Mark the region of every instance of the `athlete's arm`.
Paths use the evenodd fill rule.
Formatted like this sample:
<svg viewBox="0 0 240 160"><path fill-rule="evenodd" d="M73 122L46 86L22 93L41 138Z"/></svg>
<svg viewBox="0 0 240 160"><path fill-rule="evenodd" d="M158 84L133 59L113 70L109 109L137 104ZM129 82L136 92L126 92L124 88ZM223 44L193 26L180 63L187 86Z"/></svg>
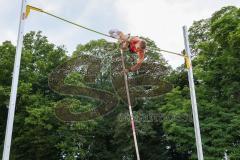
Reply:
<svg viewBox="0 0 240 160"><path fill-rule="evenodd" d="M136 64L130 68L130 71L133 72L138 70L138 68L139 70L141 66L143 61L144 61L144 51L139 51L137 52L138 56L137 64Z"/></svg>

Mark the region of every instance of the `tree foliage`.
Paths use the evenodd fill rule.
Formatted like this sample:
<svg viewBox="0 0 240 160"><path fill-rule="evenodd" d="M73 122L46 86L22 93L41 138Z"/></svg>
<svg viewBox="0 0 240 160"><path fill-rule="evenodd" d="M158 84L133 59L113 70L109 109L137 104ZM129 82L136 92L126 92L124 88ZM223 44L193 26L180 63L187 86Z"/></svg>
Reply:
<svg viewBox="0 0 240 160"><path fill-rule="evenodd" d="M240 86L239 82L240 78L239 69L240 56L239 39L239 31L240 21L239 19L240 11L237 7L223 7L220 11L215 12L211 18L198 21L193 23L193 25L190 29L190 37L191 43L195 56L193 62L196 88L200 122L204 155L205 159L220 159L224 157L224 153L226 152L230 159L239 159L239 136L238 132L239 124L239 100ZM177 151L181 153L184 152L188 154L190 159L196 159L196 149L194 139L194 134L191 120L185 121L186 117L182 120L178 121L177 120L171 121L165 120L163 121L164 129L168 136L168 139L176 143ZM186 79L186 77L181 76L186 73L181 69L172 74L170 80L179 86L166 96L166 104L161 109L164 115L176 116L177 114L190 116L190 107L189 96L186 91L188 90Z"/></svg>

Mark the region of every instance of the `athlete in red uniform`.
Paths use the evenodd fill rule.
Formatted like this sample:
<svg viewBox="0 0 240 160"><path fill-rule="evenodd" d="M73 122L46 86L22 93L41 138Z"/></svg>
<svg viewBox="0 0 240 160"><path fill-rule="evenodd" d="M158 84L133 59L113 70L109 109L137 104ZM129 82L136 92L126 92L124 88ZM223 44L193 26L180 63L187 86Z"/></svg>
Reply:
<svg viewBox="0 0 240 160"><path fill-rule="evenodd" d="M124 33L118 30L110 30L109 32L110 36L111 36L118 39L121 44L121 48L124 50L129 49L130 52L135 53L138 55L138 59L136 64L128 69L125 70L126 73L131 72L137 71L141 66L142 62L144 61L144 57L146 46L146 42L142 39L136 36L132 37L131 37L128 35L122 34Z"/></svg>
<svg viewBox="0 0 240 160"><path fill-rule="evenodd" d="M129 44L129 50L132 52L137 54L138 55L138 59L136 64L129 69L127 70L131 71L135 71L138 70L141 66L142 62L144 61L144 57L146 45L146 42L138 37L132 37L131 39L130 37Z"/></svg>

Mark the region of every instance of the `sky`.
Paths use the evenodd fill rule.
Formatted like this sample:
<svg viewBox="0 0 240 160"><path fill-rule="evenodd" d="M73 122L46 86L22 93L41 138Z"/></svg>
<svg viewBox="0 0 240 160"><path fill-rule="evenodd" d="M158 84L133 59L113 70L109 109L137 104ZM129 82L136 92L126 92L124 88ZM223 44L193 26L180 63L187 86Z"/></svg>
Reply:
<svg viewBox="0 0 240 160"><path fill-rule="evenodd" d="M225 6L233 5L239 7L240 7L240 0L73 0L69 1L65 0L27 0L28 4L35 6L80 24L97 30L101 32L108 33L109 29L116 28L126 33L130 33L134 35L147 37L155 41L159 48L176 52L180 52L184 47L182 28L185 25L189 27L192 25L193 21L211 17L214 12ZM76 27L41 13L37 12L31 12L25 24L25 33L32 31L37 31L41 30L43 34L48 37L48 40L58 46L64 45L70 56L78 44L84 44L92 40L104 38L110 41L114 41L113 39L107 38L88 31L80 29ZM0 0L0 43L9 39L14 44L16 44L21 4L21 0ZM177 56L164 54L165 58L172 67L175 68L183 63L183 59Z"/></svg>

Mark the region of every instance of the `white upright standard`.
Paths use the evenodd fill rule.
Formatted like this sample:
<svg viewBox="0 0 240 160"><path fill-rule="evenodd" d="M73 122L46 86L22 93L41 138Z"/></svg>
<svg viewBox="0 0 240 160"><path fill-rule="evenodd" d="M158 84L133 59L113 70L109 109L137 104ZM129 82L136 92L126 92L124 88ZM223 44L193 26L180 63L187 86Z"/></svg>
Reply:
<svg viewBox="0 0 240 160"><path fill-rule="evenodd" d="M18 83L20 66L21 57L23 41L24 29L25 14L26 6L26 0L22 0L20 17L20 21L19 25L18 34L17 44L16 51L14 66L12 82L10 99L8 113L7 123L5 137L3 155L2 160L9 160L11 143L13 127L16 100Z"/></svg>
<svg viewBox="0 0 240 160"><path fill-rule="evenodd" d="M185 45L185 49L189 60L190 66L188 69L188 77L190 92L191 98L192 110L194 125L195 134L197 150L198 160L203 160L203 155L202 146L200 130L198 114L196 98L194 82L193 75L192 65L191 60L191 53L189 45L188 34L187 28L185 25L183 28L184 41Z"/></svg>

